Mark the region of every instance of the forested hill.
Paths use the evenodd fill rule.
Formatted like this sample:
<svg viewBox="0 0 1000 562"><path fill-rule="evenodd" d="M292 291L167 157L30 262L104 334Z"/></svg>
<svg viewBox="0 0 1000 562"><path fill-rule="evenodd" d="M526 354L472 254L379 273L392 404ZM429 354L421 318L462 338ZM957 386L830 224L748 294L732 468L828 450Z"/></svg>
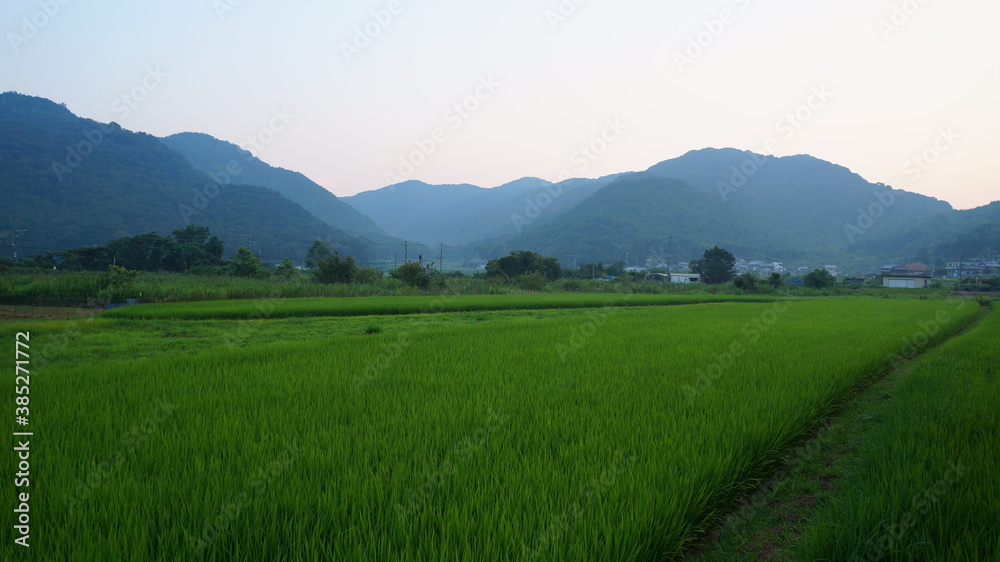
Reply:
<svg viewBox="0 0 1000 562"><path fill-rule="evenodd" d="M0 94L0 217L17 219L22 231L18 241L23 253L38 253L99 244L118 237L153 232L167 234L190 223L208 227L226 243L227 254L250 241L251 249L266 258L302 260L310 244L317 239L329 240L335 247L363 258L366 249L353 237L321 221L298 204L266 187L233 184L219 185L154 136L125 130L113 123L105 124L77 117L61 105L45 99L13 93ZM2 255L10 256L10 246L6 243Z"/></svg>
<svg viewBox="0 0 1000 562"><path fill-rule="evenodd" d="M318 218L340 230L355 236L364 235L384 235L384 231L369 218L302 174L297 172L271 166L255 157L249 152L235 145L201 133L180 133L161 139L168 147L184 155L189 162L204 173L215 173L224 171L235 163L238 167L235 181L244 184L261 186L270 188L299 204Z"/></svg>
<svg viewBox="0 0 1000 562"><path fill-rule="evenodd" d="M704 149L659 164L642 173L623 176L571 210L549 222L526 230L524 234L502 242L508 247L538 251L565 260L575 256L589 261L595 254L598 259L618 261L628 252L632 256L662 255L670 236L675 254L685 258L698 255L705 248L717 244L745 256L778 256L789 259L811 255L835 255L853 250L861 239L872 241L867 251L888 251L894 242L887 235L902 227L954 212L947 202L869 182L845 168L809 156L769 157L732 149ZM859 217L859 209L872 210L878 217Z"/></svg>

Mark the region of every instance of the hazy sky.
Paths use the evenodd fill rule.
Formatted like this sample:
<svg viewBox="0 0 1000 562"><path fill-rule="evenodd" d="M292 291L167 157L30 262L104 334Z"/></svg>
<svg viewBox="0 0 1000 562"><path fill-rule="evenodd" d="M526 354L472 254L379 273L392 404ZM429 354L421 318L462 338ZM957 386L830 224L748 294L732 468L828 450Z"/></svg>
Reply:
<svg viewBox="0 0 1000 562"><path fill-rule="evenodd" d="M1000 148L1000 3L995 0L723 0L699 3L631 0L506 0L497 3L448 0L339 1L191 0L159 1L5 0L0 8L4 44L0 50L0 88L62 101L76 114L160 136L187 131L203 132L246 147L270 164L300 171L340 196L377 188L399 179L495 186L528 175L555 181L562 175L589 177L641 169L700 147L733 147L783 155L806 153L846 166L868 179L947 200L960 209L999 200L995 168Z"/></svg>

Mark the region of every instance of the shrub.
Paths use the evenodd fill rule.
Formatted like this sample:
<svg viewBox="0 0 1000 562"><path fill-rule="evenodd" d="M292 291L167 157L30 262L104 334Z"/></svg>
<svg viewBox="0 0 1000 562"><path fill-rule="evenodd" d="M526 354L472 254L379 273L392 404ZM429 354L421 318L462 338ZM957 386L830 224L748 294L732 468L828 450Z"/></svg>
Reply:
<svg viewBox="0 0 1000 562"><path fill-rule="evenodd" d="M108 273L109 283L114 286L127 286L134 280L138 273L137 271L125 269L126 268L114 265L108 265Z"/></svg>
<svg viewBox="0 0 1000 562"><path fill-rule="evenodd" d="M186 275L205 276L220 276L226 274L225 268L220 266L207 265L203 264L204 265L197 265L192 267L185 272Z"/></svg>
<svg viewBox="0 0 1000 562"><path fill-rule="evenodd" d="M541 291L548 283L548 278L542 273L538 271L533 272L521 275L518 280L518 286L522 289L528 291Z"/></svg>
<svg viewBox="0 0 1000 562"><path fill-rule="evenodd" d="M564 279L560 284L562 290L568 292L579 292L584 290L584 284L581 280L577 279Z"/></svg>
<svg viewBox="0 0 1000 562"><path fill-rule="evenodd" d="M342 257L337 251L332 256L322 259L317 262L317 270L314 276L318 282L326 284L345 283L351 283L357 270L353 256Z"/></svg>
<svg viewBox="0 0 1000 562"><path fill-rule="evenodd" d="M368 266L363 266L358 268L354 274L354 282L359 284L374 285L378 283L383 278L383 273L381 270Z"/></svg>
<svg viewBox="0 0 1000 562"><path fill-rule="evenodd" d="M759 280L753 273L745 273L734 278L734 286L738 289L750 292L757 292Z"/></svg>

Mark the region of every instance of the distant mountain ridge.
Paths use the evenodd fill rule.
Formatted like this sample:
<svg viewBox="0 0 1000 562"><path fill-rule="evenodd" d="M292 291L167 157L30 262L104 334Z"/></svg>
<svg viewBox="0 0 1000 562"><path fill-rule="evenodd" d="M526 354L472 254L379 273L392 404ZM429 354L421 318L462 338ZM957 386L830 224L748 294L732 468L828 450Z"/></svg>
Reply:
<svg viewBox="0 0 1000 562"><path fill-rule="evenodd" d="M889 235L906 236L900 232L956 212L947 202L869 182L847 168L807 155L776 157L728 148L707 148L659 163L642 172L617 174L593 180L573 179L553 184L531 177L489 190L470 185L435 186L412 181L343 198L392 234L426 242L473 244L495 256L520 248L558 257L564 263L583 260L621 261L627 255L642 262L647 257L665 257L668 246L685 260L716 244L746 255L795 257L861 254L880 256L915 251L914 244L900 244Z"/></svg>
<svg viewBox="0 0 1000 562"><path fill-rule="evenodd" d="M570 209L615 179L618 175L595 179L571 179L556 184L537 178L525 177L495 188L484 188L468 184L450 185L432 185L417 181L409 181L343 198L343 200L371 218L391 235L426 243L467 244L481 240L519 234L527 225L545 222ZM545 209L545 214L533 211L540 203Z"/></svg>
<svg viewBox="0 0 1000 562"><path fill-rule="evenodd" d="M755 256L780 256L791 259L814 255L835 256L858 249L850 235L886 242L885 235L893 230L954 211L946 202L868 182L843 167L808 156L773 157L732 149L702 149L655 165L644 172L622 176L571 210L544 224L531 226L518 236L492 241L493 248L525 248L568 260L574 259L620 261L627 255L640 258L665 255L668 239L676 255L689 258L716 244L741 254ZM878 219L859 221L859 209L877 209ZM867 250L886 251L885 244L876 244ZM888 209L879 200L879 196L892 199Z"/></svg>
<svg viewBox="0 0 1000 562"><path fill-rule="evenodd" d="M947 202L869 182L844 167L806 155L774 157L729 148L695 150L643 170L594 179L578 178L555 183L529 177L488 189L468 184L437 186L411 181L339 199L301 174L270 166L236 146L199 133L183 133L163 139L74 116L66 107L46 99L7 92L0 97L0 217L20 220L19 245L27 254L101 244L113 238L155 231L165 235L189 222L208 227L226 242L229 254L249 239L252 250L271 260L302 259L308 246L318 238L364 263L394 263L400 255L425 254L439 244L464 247L465 259L498 257L512 250L531 250L559 258L562 263L629 260L631 266L664 259L669 248L673 263L698 256L706 248L718 244L742 256L821 260L849 257L885 263L943 260L1000 250L1000 202L967 211L956 211ZM209 176L224 169L229 176L221 184ZM11 255L6 240L0 255Z"/></svg>
<svg viewBox="0 0 1000 562"><path fill-rule="evenodd" d="M115 124L105 124L77 117L64 107L46 99L13 93L0 94L0 172L0 215L17 219L24 230L18 241L26 254L102 244L113 238L151 232L168 234L191 223L206 227L226 242L227 254L250 241L251 250L277 262L284 257L302 260L310 243L318 238L330 241L334 247L361 257L370 250L356 239L324 222L270 188L249 185L229 184L221 186L155 137L126 130ZM2 255L11 255L7 245Z"/></svg>
<svg viewBox="0 0 1000 562"><path fill-rule="evenodd" d="M270 188L296 203L321 220L353 236L384 235L384 231L374 222L302 174L268 165L237 145L223 141L202 133L181 133L159 139L170 148L184 155L193 166L207 174L232 174L226 170L235 170L235 177L225 179L234 182Z"/></svg>

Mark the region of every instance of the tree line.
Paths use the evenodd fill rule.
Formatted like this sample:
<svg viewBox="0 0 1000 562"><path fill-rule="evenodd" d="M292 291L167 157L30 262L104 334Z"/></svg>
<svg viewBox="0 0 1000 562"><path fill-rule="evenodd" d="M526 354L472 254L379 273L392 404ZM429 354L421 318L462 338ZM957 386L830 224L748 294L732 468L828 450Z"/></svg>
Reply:
<svg viewBox="0 0 1000 562"><path fill-rule="evenodd" d="M30 256L22 262L25 267L77 271L111 271L185 272L255 278L274 276L292 277L299 268L287 257L278 265L263 262L245 247L238 248L236 254L227 260L223 259L225 244L206 227L192 224L173 231L172 236L163 236L153 232L119 238L100 246L90 246ZM514 283L526 290L539 290L562 277L579 278L625 276L625 262L606 266L602 263L581 265L577 270L563 270L557 259L529 251L513 251L506 256L489 261L482 277L504 283ZM374 284L384 277L384 271L368 266L359 266L351 255L343 256L326 241L317 240L309 248L304 260L305 270L318 282L327 284L348 283ZM752 292L761 284L780 286L783 282L782 275L775 273L763 280L751 274L735 275L736 258L727 250L716 246L705 251L701 258L689 260L691 272L701 275L704 283L714 285L733 282L736 288ZM443 278L444 273L435 269L433 263L409 261L389 271L388 276L416 288L427 289L435 279ZM835 280L826 270L816 270L803 277L804 285L820 289L835 285Z"/></svg>

